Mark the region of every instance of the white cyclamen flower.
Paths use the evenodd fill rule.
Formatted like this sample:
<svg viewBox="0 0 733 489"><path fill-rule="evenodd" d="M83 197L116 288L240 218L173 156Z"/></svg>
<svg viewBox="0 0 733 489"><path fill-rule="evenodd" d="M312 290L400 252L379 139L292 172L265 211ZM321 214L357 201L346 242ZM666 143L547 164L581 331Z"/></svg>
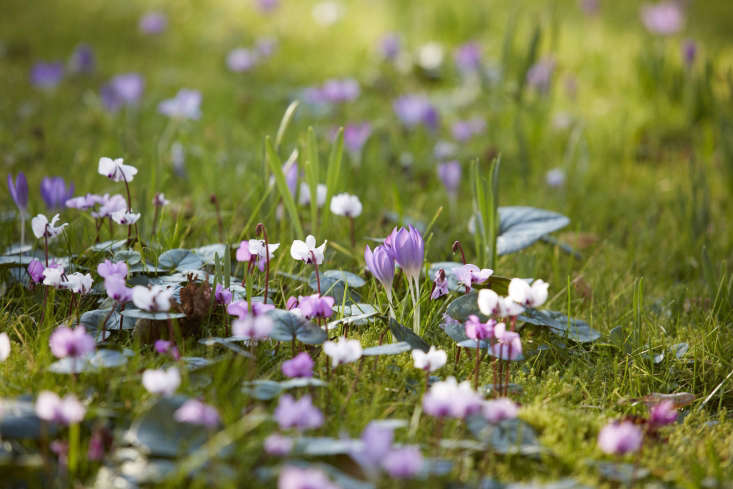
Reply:
<svg viewBox="0 0 733 489"><path fill-rule="evenodd" d="M343 364L353 362L359 359L362 355L362 347L358 339L347 339L344 337L340 337L337 342L327 341L323 345L323 350L325 354L331 358L333 367Z"/></svg>
<svg viewBox="0 0 733 489"><path fill-rule="evenodd" d="M8 334L4 332L0 334L0 362L4 362L9 357L11 350L11 345Z"/></svg>
<svg viewBox="0 0 733 489"><path fill-rule="evenodd" d="M111 218L113 221L121 225L131 225L136 223L140 218L142 214L128 211L125 209L123 209L112 213Z"/></svg>
<svg viewBox="0 0 733 489"><path fill-rule="evenodd" d="M439 369L447 363L447 353L443 350L437 349L432 345L427 353L419 349L412 350L412 356L415 368L431 372L433 372Z"/></svg>
<svg viewBox="0 0 733 489"><path fill-rule="evenodd" d="M248 243L249 249L250 254L256 255L264 260L266 256L265 247L265 241L260 239L250 239ZM278 243L271 243L267 245L267 250L269 253L269 258L270 260L274 258L274 252L279 248L280 244Z"/></svg>
<svg viewBox="0 0 733 489"><path fill-rule="evenodd" d="M143 385L147 391L153 394L161 394L167 396L172 395L177 389L181 382L180 373L176 367L171 367L167 369L148 369L143 372L142 381Z"/></svg>
<svg viewBox="0 0 733 489"><path fill-rule="evenodd" d="M346 193L341 193L333 197L330 204L330 209L333 214L350 217L352 218L357 217L362 213L362 204L357 196Z"/></svg>
<svg viewBox="0 0 733 489"><path fill-rule="evenodd" d="M43 275L44 277L43 284L47 286L57 287L61 287L63 282L64 272L64 268L60 267L55 268L47 267L44 270Z"/></svg>
<svg viewBox="0 0 733 489"><path fill-rule="evenodd" d="M170 310L170 300L173 293L173 289L166 289L158 285L154 285L150 288L138 285L132 288L132 300L136 307L143 310L151 312L164 312Z"/></svg>
<svg viewBox="0 0 733 489"><path fill-rule="evenodd" d="M61 286L75 293L86 294L91 290L93 282L91 274L82 274L80 271L66 276L66 280L62 282Z"/></svg>
<svg viewBox="0 0 733 489"><path fill-rule="evenodd" d="M52 238L60 234L68 223L64 223L59 226L55 225L59 219L59 214L55 215L50 222L45 215L40 214L31 219L32 230L35 236L39 239L45 237Z"/></svg>
<svg viewBox="0 0 733 489"><path fill-rule="evenodd" d="M535 280L531 285L525 280L517 278L513 278L510 282L508 289L508 297L518 304L527 307L539 307L547 300L549 284L539 279Z"/></svg>
<svg viewBox="0 0 733 489"><path fill-rule="evenodd" d="M312 264L315 255L315 260L318 265L322 265L324 258L324 254L327 241L326 239L321 246L316 247L316 238L312 235L308 235L304 241L298 240L294 240L291 246L290 254L293 259L303 261L308 264Z"/></svg>
<svg viewBox="0 0 733 489"><path fill-rule="evenodd" d="M124 181L131 182L138 171L134 166L123 164L123 158L112 159L107 157L101 157L98 164L98 172L102 175L107 177L113 181L118 182Z"/></svg>
<svg viewBox="0 0 733 489"><path fill-rule="evenodd" d="M311 200L310 194L310 190L309 185L305 182L301 182L300 186L299 195L299 205L309 205ZM317 207L322 207L325 203L327 195L327 188L325 184L317 184L316 191L316 199Z"/></svg>

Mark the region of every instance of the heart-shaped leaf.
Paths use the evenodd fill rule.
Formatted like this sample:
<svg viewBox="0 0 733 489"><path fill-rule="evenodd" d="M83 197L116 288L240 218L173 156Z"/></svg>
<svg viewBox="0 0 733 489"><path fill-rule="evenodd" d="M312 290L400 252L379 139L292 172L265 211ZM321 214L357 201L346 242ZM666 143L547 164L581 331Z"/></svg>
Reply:
<svg viewBox="0 0 733 489"><path fill-rule="evenodd" d="M106 368L120 367L127 363L127 356L117 350L101 349L87 356L75 358L67 357L59 360L51 364L48 368L49 371L60 374L75 374L85 372L91 372Z"/></svg>
<svg viewBox="0 0 733 489"><path fill-rule="evenodd" d="M215 256L218 255L219 259L223 260L226 253L232 249L225 244L217 243L216 244L212 244L193 249L193 250L202 260L205 264L210 265L215 265Z"/></svg>
<svg viewBox="0 0 733 489"><path fill-rule="evenodd" d="M102 323L107 317L106 324L106 330L116 330L120 328L120 314L116 311L109 315L110 309L98 309L85 312L81 316L79 322L82 326L83 324L87 330L91 334L96 331L101 331L102 327ZM134 329L135 321L132 317L123 317L121 325L123 330L129 330Z"/></svg>
<svg viewBox="0 0 733 489"><path fill-rule="evenodd" d="M509 206L507 207L499 207L498 211L500 223L499 228L499 235L497 239L497 254L502 255L516 252L529 246L547 234L554 232L568 225L570 221L566 216L550 211L531 207L519 206Z"/></svg>
<svg viewBox="0 0 733 489"><path fill-rule="evenodd" d="M89 250L96 252L111 252L124 247L128 241L124 239L122 240L112 240L98 243L90 247Z"/></svg>
<svg viewBox="0 0 733 489"><path fill-rule="evenodd" d="M419 349L425 352L429 351L430 345L425 340L411 330L402 325L392 318L389 318L389 328L396 340L402 342L408 343L412 349Z"/></svg>
<svg viewBox="0 0 733 489"><path fill-rule="evenodd" d="M132 266L136 265L141 262L142 258L139 252L134 250L119 250L112 256L112 261L119 262L121 261L127 263L127 265Z"/></svg>
<svg viewBox="0 0 733 489"><path fill-rule="evenodd" d="M187 270L198 270L203 267L203 262L200 256L193 251L179 248L180 249L171 249L161 254L158 260L158 266L167 269L175 269L180 271Z"/></svg>
<svg viewBox="0 0 733 489"><path fill-rule="evenodd" d="M648 469L627 463L603 462L594 462L594 464L603 478L610 480L626 484L630 484L634 482L642 479L648 476L650 472Z"/></svg>
<svg viewBox="0 0 733 489"><path fill-rule="evenodd" d="M327 333L323 329L312 323L290 312L278 308L267 313L273 319L274 325L270 337L278 341L291 341L294 337L300 341L307 344L321 344L328 339Z"/></svg>
<svg viewBox="0 0 733 489"><path fill-rule="evenodd" d="M350 288L357 288L361 287L366 284L366 281L361 277L353 273L348 271L338 270L327 270L322 272L322 277L330 278L342 281L347 283Z"/></svg>
<svg viewBox="0 0 733 489"><path fill-rule="evenodd" d="M517 319L538 326L548 326L553 333L559 336L566 337L571 340L580 343L594 342L600 338L601 333L591 327L585 321L577 319L570 319L562 313L556 311L540 310L528 308Z"/></svg>
<svg viewBox="0 0 733 489"><path fill-rule="evenodd" d="M482 322L484 322L489 319L479 311L477 299L478 297L478 293L474 291L470 293L460 296L449 303L446 309L446 314L458 322L463 323L467 320L470 315L477 315Z"/></svg>
<svg viewBox="0 0 733 489"><path fill-rule="evenodd" d="M544 450L537 438L534 430L531 426L519 419L513 419L505 420L495 425L489 424L487 420L482 416L478 415L468 417L466 422L469 429L478 440L488 443L496 453L505 454L511 454L534 455L538 454Z"/></svg>

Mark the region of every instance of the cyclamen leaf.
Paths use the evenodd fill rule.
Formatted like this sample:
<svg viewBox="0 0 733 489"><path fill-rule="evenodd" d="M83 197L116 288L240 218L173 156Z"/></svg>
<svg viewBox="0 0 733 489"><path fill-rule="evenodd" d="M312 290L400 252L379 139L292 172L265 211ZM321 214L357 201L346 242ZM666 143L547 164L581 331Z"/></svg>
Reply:
<svg viewBox="0 0 733 489"><path fill-rule="evenodd" d="M389 328L396 340L408 343L413 349L419 349L425 352L429 350L430 346L426 341L411 330L402 325L392 318L389 318Z"/></svg>
<svg viewBox="0 0 733 489"><path fill-rule="evenodd" d="M158 262L159 267L170 269L175 269L180 271L187 270L200 270L203 266L203 261L194 251L179 248L169 250L160 255Z"/></svg>
<svg viewBox="0 0 733 489"><path fill-rule="evenodd" d="M531 207L519 206L498 207L499 219L499 235L497 239L497 251L499 255L510 254L524 249L540 239L546 234L556 231L568 225L570 221L566 216L550 211Z"/></svg>

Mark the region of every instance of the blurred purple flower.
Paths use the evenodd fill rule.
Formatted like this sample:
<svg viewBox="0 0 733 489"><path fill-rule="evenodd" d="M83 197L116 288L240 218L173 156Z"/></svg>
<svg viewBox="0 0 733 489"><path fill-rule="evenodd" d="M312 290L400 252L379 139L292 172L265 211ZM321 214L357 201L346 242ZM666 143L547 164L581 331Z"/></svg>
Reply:
<svg viewBox="0 0 733 489"><path fill-rule="evenodd" d="M483 118L477 117L472 118L472 119L456 121L452 127L452 134L455 139L460 142L466 141L475 135L479 134L485 130L486 124Z"/></svg>
<svg viewBox="0 0 733 489"><path fill-rule="evenodd" d="M277 47L278 43L276 38L267 37L263 37L256 40L255 46L254 48L255 54L262 58L267 58L273 55L274 52Z"/></svg>
<svg viewBox="0 0 733 489"><path fill-rule="evenodd" d="M661 427L675 422L678 415L673 402L669 400L666 400L651 407L649 419L649 424L654 427Z"/></svg>
<svg viewBox="0 0 733 489"><path fill-rule="evenodd" d="M285 376L289 378L309 378L313 376L313 371L314 363L313 361L307 352L301 352L291 359L282 363L282 371Z"/></svg>
<svg viewBox="0 0 733 489"><path fill-rule="evenodd" d="M8 174L7 180L8 188L12 198L22 215L27 214L28 194L29 192L26 178L23 172L19 172L14 183L12 174Z"/></svg>
<svg viewBox="0 0 733 489"><path fill-rule="evenodd" d="M368 122L362 122L364 123L347 124L344 129L343 133L344 143L349 150L355 153L359 152L368 139L371 134L372 130L371 124Z"/></svg>
<svg viewBox="0 0 733 489"><path fill-rule="evenodd" d="M600 0L578 0L579 6L584 13L589 16L597 14L600 6Z"/></svg>
<svg viewBox="0 0 733 489"><path fill-rule="evenodd" d="M56 61L52 62L39 62L33 65L30 77L32 85L45 89L51 89L55 87L60 83L64 76L64 64L60 61Z"/></svg>
<svg viewBox="0 0 733 489"><path fill-rule="evenodd" d="M460 183L462 171L460 163L457 161L449 161L438 165L437 170L438 175L446 190L451 196L455 197L457 193Z"/></svg>
<svg viewBox="0 0 733 489"><path fill-rule="evenodd" d="M249 316L249 309L247 301L243 300L232 302L227 306L227 313L231 315L236 316L240 319L244 319ZM252 301L252 314L256 317L260 316L271 310L276 309L274 305L256 301Z"/></svg>
<svg viewBox="0 0 733 489"><path fill-rule="evenodd" d="M494 335L497 341L492 347L493 356L506 360L515 360L522 355L522 346L519 334L513 331L507 331L505 323L501 322L494 325Z"/></svg>
<svg viewBox="0 0 733 489"><path fill-rule="evenodd" d="M339 486L331 482L323 471L318 469L306 468L301 468L293 466L285 466L280 471L278 479L278 489L341 489Z"/></svg>
<svg viewBox="0 0 733 489"><path fill-rule="evenodd" d="M614 454L621 455L638 451L641 447L643 439L643 433L639 427L628 421L619 422L617 421L610 423L600 430L598 437L598 444L601 450L608 454Z"/></svg>
<svg viewBox="0 0 733 489"><path fill-rule="evenodd" d="M465 323L465 333L468 338L476 340L482 340L494 337L494 327L497 322L490 318L486 323L481 323L477 315L470 315Z"/></svg>
<svg viewBox="0 0 733 489"><path fill-rule="evenodd" d="M562 187L565 183L565 172L559 168L555 168L548 171L545 176L545 180L547 185L553 188L557 188Z"/></svg>
<svg viewBox="0 0 733 489"><path fill-rule="evenodd" d="M321 296L317 293L309 296L299 296L298 302L300 311L306 319L319 318L329 318L333 313L332 309L334 304L334 298L330 296Z"/></svg>
<svg viewBox="0 0 733 489"><path fill-rule="evenodd" d="M489 277L493 274L493 270L489 269L479 269L476 265L470 264L466 264L452 270L453 273L458 283L466 287L469 292L471 289L472 285L482 283L489 279Z"/></svg>
<svg viewBox="0 0 733 489"><path fill-rule="evenodd" d="M385 470L392 477L398 479L406 479L415 477L423 467L424 461L423 457L418 447L414 446L405 446L392 450L384 459L382 465Z"/></svg>
<svg viewBox="0 0 733 489"><path fill-rule="evenodd" d="M100 94L102 102L106 109L113 112L117 110L124 105L133 105L137 103L141 97L144 89L144 81L141 75L134 73L124 73L116 76L109 80L101 89Z"/></svg>
<svg viewBox="0 0 733 489"><path fill-rule="evenodd" d="M526 77L527 83L536 90L541 93L545 93L549 91L550 86L555 67L555 59L548 57L543 59L542 59L529 68Z"/></svg>
<svg viewBox="0 0 733 489"><path fill-rule="evenodd" d="M317 428L323 424L324 420L323 414L312 403L310 395L305 395L296 401L293 397L288 394L284 394L280 398L278 405L274 412L274 417L281 429L295 428L299 430L303 430Z"/></svg>
<svg viewBox="0 0 733 489"><path fill-rule="evenodd" d="M299 168L296 160L289 163L285 163L282 167L283 172L285 176L286 183L291 195L295 196L297 185L299 173Z"/></svg>
<svg viewBox="0 0 733 489"><path fill-rule="evenodd" d="M697 52L697 44L693 39L688 39L683 42L682 48L682 55L684 62L688 69L692 67L696 58Z"/></svg>
<svg viewBox="0 0 733 489"><path fill-rule="evenodd" d="M201 116L200 104L202 99L201 94L198 90L184 89L180 89L175 97L161 101L158 106L158 112L172 118L181 119L189 119L198 120Z"/></svg>
<svg viewBox="0 0 733 489"><path fill-rule="evenodd" d="M676 1L665 1L654 4L644 4L641 8L641 19L643 24L650 33L664 36L668 35L672 35L678 32L682 29L685 19L682 8Z"/></svg>
<svg viewBox="0 0 733 489"><path fill-rule="evenodd" d="M425 96L419 95L405 95L396 99L393 103L393 109L397 116L407 128L412 128L421 124L432 130L437 129L439 121L438 112Z"/></svg>
<svg viewBox="0 0 733 489"><path fill-rule="evenodd" d="M264 440L264 450L268 455L279 456L288 455L292 450L294 443L292 438L281 435L277 433L273 433Z"/></svg>
<svg viewBox="0 0 733 489"><path fill-rule="evenodd" d="M109 278L114 276L124 278L127 276L128 268L126 263L122 261L118 262L113 262L105 258L105 261L99 264L97 268L97 273L103 278Z"/></svg>
<svg viewBox="0 0 733 489"><path fill-rule="evenodd" d="M400 36L396 33L391 33L386 35L380 40L379 45L379 49L381 54L385 59L390 60L395 60L399 54L401 49L402 41Z"/></svg>
<svg viewBox="0 0 733 489"><path fill-rule="evenodd" d="M66 425L77 423L83 419L87 409L81 404L73 394L66 395L63 399L53 392L47 391L41 391L36 399L35 408L36 415L42 420Z"/></svg>
<svg viewBox="0 0 733 489"><path fill-rule="evenodd" d="M454 60L458 70L465 74L477 71L480 67L481 59L481 48L478 42L472 41L459 46L454 53Z"/></svg>
<svg viewBox="0 0 733 489"><path fill-rule="evenodd" d="M218 412L215 407L204 403L196 399L189 399L180 407L174 413L174 419L178 422L205 426L208 428L214 428L219 424L220 420Z"/></svg>
<svg viewBox="0 0 733 489"><path fill-rule="evenodd" d="M167 27L168 21L167 17L164 13L157 11L152 11L143 15L140 19L138 26L141 33L148 35L156 35L165 31Z"/></svg>
<svg viewBox="0 0 733 489"><path fill-rule="evenodd" d="M258 60L257 53L249 49L243 48L238 48L229 52L226 60L228 68L235 73L245 72L255 66Z"/></svg>
<svg viewBox="0 0 733 489"><path fill-rule="evenodd" d="M259 10L263 12L270 12L276 9L279 5L279 0L255 0L255 3Z"/></svg>
<svg viewBox="0 0 733 489"><path fill-rule="evenodd" d="M94 351L96 347L95 339L87 333L84 327L80 325L73 329L66 326L60 326L56 328L49 338L49 344L53 355L59 358L72 357L74 358L83 356Z"/></svg>
<svg viewBox="0 0 733 489"><path fill-rule="evenodd" d="M215 299L217 303L223 305L227 305L231 303L233 296L232 292L228 289L223 287L221 284L217 284L215 292Z"/></svg>
<svg viewBox="0 0 733 489"><path fill-rule="evenodd" d="M513 401L507 398L500 398L491 400L485 402L482 407L482 413L483 415L489 423L496 424L504 420L516 418L519 408Z"/></svg>
<svg viewBox="0 0 733 489"><path fill-rule="evenodd" d="M74 192L74 186L71 182L68 187L62 177L46 177L41 181L40 188L41 196L49 210L65 208L66 201L72 197Z"/></svg>
<svg viewBox="0 0 733 489"><path fill-rule="evenodd" d="M126 303L132 301L132 289L127 287L124 276L113 275L106 278L104 282L106 291L108 296L109 297L120 304Z"/></svg>
<svg viewBox="0 0 733 489"><path fill-rule="evenodd" d="M451 376L444 381L440 381L433 384L423 397L422 404L424 411L428 414L435 417L449 417L462 419L471 414L475 414L481 410L483 401L481 397L471 387L468 381L457 383L455 378Z"/></svg>
<svg viewBox="0 0 733 489"><path fill-rule="evenodd" d="M169 354L176 360L180 359L180 354L176 346L170 341L162 340L156 340L154 345L154 349L160 354Z"/></svg>
<svg viewBox="0 0 733 489"><path fill-rule="evenodd" d="M361 437L363 448L359 451L350 453L351 457L364 467L368 469L379 467L392 449L394 438L393 429L372 421L366 427L363 431Z"/></svg>
<svg viewBox="0 0 733 489"><path fill-rule="evenodd" d="M448 283L444 269L440 269L435 273L433 289L431 293L431 300L437 299L449 293Z"/></svg>
<svg viewBox="0 0 733 489"><path fill-rule="evenodd" d="M40 260L34 258L29 264L27 268L28 273L34 283L39 283L43 280L44 276L44 267Z"/></svg>
<svg viewBox="0 0 733 489"><path fill-rule="evenodd" d="M74 73L89 73L93 72L96 64L95 57L91 47L87 44L79 44L75 49L71 56L69 63L70 71Z"/></svg>

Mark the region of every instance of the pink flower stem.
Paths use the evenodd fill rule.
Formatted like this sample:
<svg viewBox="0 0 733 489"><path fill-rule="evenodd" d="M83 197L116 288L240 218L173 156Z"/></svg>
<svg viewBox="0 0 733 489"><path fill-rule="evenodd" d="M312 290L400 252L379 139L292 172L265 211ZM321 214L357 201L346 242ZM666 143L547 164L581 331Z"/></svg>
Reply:
<svg viewBox="0 0 733 489"><path fill-rule="evenodd" d="M311 250L310 252L315 270L315 276L316 274L318 293L320 299L321 293L321 289L319 273L318 265L314 251Z"/></svg>

